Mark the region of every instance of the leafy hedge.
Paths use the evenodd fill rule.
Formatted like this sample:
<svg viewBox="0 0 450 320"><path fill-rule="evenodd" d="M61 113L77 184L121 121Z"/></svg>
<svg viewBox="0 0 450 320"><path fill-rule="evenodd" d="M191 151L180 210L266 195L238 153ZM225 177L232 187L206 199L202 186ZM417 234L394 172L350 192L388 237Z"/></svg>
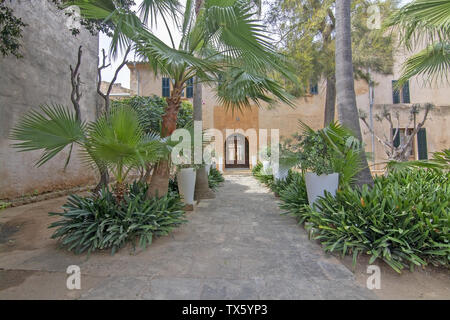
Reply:
<svg viewBox="0 0 450 320"><path fill-rule="evenodd" d="M99 197L83 197L75 195L70 196L67 203L63 206L64 212L48 213L52 216L58 216L63 219L51 224L49 228L57 228L51 238L59 239L61 246L78 254L85 252L91 253L96 250L111 249L112 254L130 241L135 248L137 242L142 249L151 244L153 237L168 235L173 229L185 222L184 216L183 205L177 193L170 192L165 196L160 198L146 199L145 196L148 186L143 183L134 183L130 186L121 203L117 203L113 194L107 189L103 189Z"/></svg>
<svg viewBox="0 0 450 320"><path fill-rule="evenodd" d="M224 178L221 172L215 168L211 168L210 172L208 176L208 180L209 188L213 190L216 190L220 184L221 183L224 181Z"/></svg>
<svg viewBox="0 0 450 320"><path fill-rule="evenodd" d="M376 177L374 187L370 190L366 187L361 190L355 190L348 188L339 191L334 199L330 194L317 202L320 212L309 210L309 227L313 231L313 238L321 241L326 251L334 251L353 255L355 264L357 255L363 252L371 255L370 264L379 257L398 272L405 267L421 266L430 263L437 265L449 265L450 257L450 173L419 170L409 170L402 172L393 173L388 177Z"/></svg>
<svg viewBox="0 0 450 320"><path fill-rule="evenodd" d="M359 254L365 253L371 256L370 263L380 258L398 272L407 267L422 266L428 264L450 266L450 173L442 171L420 170L416 169L392 173L387 177L376 177L374 188L353 189L348 186L338 191L335 198L328 194L317 201L318 210L314 211L308 204L305 182L301 173L291 172L283 184L279 183L280 208L286 213L296 217L299 223L304 223L312 238L321 241L325 251L338 252L343 255L352 255L354 264ZM274 181L266 177L262 179L259 173L260 169L256 166L253 171L255 177L273 189Z"/></svg>

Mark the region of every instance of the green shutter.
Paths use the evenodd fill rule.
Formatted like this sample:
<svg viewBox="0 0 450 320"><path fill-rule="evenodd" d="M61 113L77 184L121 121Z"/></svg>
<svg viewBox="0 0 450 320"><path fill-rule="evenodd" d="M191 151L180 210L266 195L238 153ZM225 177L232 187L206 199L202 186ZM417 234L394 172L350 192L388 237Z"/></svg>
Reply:
<svg viewBox="0 0 450 320"><path fill-rule="evenodd" d="M409 85L409 81L403 85L402 90L403 103L410 103L410 94Z"/></svg>
<svg viewBox="0 0 450 320"><path fill-rule="evenodd" d="M417 135L418 155L418 159L421 160L427 160L428 158L427 145L426 130L425 128L421 128L418 132Z"/></svg>
<svg viewBox="0 0 450 320"><path fill-rule="evenodd" d="M397 135L398 136L395 136L393 143L394 141L394 147L399 147L400 145L400 130L399 128ZM396 130L396 129L392 129L392 134L394 137Z"/></svg>
<svg viewBox="0 0 450 320"><path fill-rule="evenodd" d="M398 80L392 80L392 88L393 100L393 104L397 104L400 103L400 94L399 90L395 88L397 81Z"/></svg>

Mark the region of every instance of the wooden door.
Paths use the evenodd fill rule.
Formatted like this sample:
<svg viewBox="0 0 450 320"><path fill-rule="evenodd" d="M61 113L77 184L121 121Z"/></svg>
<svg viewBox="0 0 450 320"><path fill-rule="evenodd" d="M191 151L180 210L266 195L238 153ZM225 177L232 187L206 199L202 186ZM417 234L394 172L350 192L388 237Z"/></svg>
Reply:
<svg viewBox="0 0 450 320"><path fill-rule="evenodd" d="M226 139L225 148L225 168L249 168L249 144L248 139L241 135L233 135Z"/></svg>

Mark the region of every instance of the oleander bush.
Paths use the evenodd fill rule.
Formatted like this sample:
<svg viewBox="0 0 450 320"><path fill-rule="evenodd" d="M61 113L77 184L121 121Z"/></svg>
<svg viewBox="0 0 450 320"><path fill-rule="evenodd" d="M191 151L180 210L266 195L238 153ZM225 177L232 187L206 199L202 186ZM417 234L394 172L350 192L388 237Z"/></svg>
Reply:
<svg viewBox="0 0 450 320"><path fill-rule="evenodd" d="M217 190L218 186L223 182L224 182L224 178L221 172L215 168L211 168L210 172L208 176L208 180L209 188L213 190Z"/></svg>
<svg viewBox="0 0 450 320"><path fill-rule="evenodd" d="M144 249L151 244L154 237L167 235L175 228L186 222L184 218L183 204L177 193L171 192L160 198L146 199L147 184L135 182L128 186L128 190L119 203L110 189L103 189L98 197L89 196L85 197L74 195L69 196L68 202L63 206L64 212L48 213L52 216L60 216L60 220L51 224L49 228L57 228L51 238L60 240L61 246L78 254L85 252L91 253L96 250L111 249L112 255L127 243L131 243L134 249L138 245Z"/></svg>

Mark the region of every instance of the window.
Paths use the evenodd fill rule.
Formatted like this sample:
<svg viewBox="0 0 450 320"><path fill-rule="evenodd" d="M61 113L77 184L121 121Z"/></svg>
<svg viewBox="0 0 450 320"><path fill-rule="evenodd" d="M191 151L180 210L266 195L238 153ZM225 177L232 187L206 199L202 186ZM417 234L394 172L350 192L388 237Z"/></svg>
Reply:
<svg viewBox="0 0 450 320"><path fill-rule="evenodd" d="M404 84L400 90L396 89L397 80L392 80L392 84L393 104L406 103L410 103L410 98L409 81Z"/></svg>
<svg viewBox="0 0 450 320"><path fill-rule="evenodd" d="M193 96L193 88L194 80L195 79L191 78L187 81L186 98L192 98Z"/></svg>
<svg viewBox="0 0 450 320"><path fill-rule="evenodd" d="M314 85L310 85L310 94L315 95L319 94L318 93L318 85L317 83Z"/></svg>
<svg viewBox="0 0 450 320"><path fill-rule="evenodd" d="M162 78L162 96L165 97L170 97L170 78Z"/></svg>
<svg viewBox="0 0 450 320"><path fill-rule="evenodd" d="M422 128L418 131L417 136L418 155L418 159L421 160L427 160L428 158L427 146L426 129L424 128Z"/></svg>
<svg viewBox="0 0 450 320"><path fill-rule="evenodd" d="M416 158L415 154L417 149L418 160L424 160L428 159L427 145L426 130L425 128L421 128L417 134L417 141L412 141L410 150L409 155L410 160L415 160ZM404 143L406 138L405 132L407 132L409 136L413 130L411 127L406 130L405 128L400 128L398 133L394 140L394 146L397 147ZM393 136L395 133L396 129L393 129Z"/></svg>

